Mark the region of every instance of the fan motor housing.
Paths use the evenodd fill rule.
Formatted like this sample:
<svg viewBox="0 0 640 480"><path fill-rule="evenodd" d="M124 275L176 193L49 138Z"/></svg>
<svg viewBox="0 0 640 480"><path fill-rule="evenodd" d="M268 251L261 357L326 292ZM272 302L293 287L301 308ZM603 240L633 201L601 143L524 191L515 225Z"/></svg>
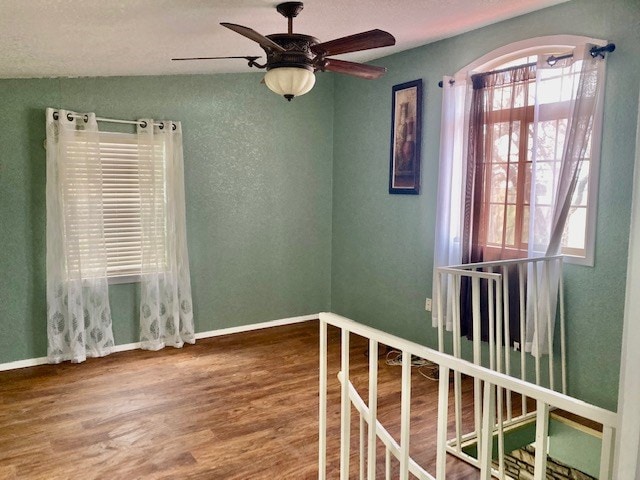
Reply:
<svg viewBox="0 0 640 480"><path fill-rule="evenodd" d="M269 70L273 68L289 67L304 68L314 71L313 61L316 55L310 50L312 46L320 42L316 37L300 34L293 34L283 33L281 34L274 34L265 36L286 50L282 52L274 51L270 49L265 49L267 56L267 62L266 69Z"/></svg>

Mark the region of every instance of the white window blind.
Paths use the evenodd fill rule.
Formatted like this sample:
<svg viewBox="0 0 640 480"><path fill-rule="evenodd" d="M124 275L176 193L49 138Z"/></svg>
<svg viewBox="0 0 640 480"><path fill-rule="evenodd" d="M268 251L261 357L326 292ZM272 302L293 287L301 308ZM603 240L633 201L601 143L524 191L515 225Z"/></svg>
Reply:
<svg viewBox="0 0 640 480"><path fill-rule="evenodd" d="M65 234L77 251L67 266L68 273L81 269L83 277L89 275L91 266L96 266L104 262L104 256L100 254L100 249L106 253L107 276L112 278L136 276L165 264L166 224L166 188L164 146L160 139L151 145L139 145L135 134L99 132L99 151L90 151L96 143L84 141L85 136L96 134L89 132L78 132L74 140L66 145L69 162L63 171L68 208L68 227ZM95 229L87 227L86 215L97 218ZM96 231L101 225L104 230L104 245ZM145 243L144 260L142 254L143 240ZM143 226L146 230L143 236Z"/></svg>

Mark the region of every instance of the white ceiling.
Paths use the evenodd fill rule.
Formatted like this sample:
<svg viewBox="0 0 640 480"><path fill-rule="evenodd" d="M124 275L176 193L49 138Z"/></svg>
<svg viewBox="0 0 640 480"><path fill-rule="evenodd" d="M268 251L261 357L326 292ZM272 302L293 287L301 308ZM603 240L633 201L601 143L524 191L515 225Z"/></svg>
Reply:
<svg viewBox="0 0 640 480"><path fill-rule="evenodd" d="M0 0L0 78L186 74L256 71L248 68L245 60L217 60L182 62L171 62L172 57L248 55L264 55L263 50L255 43L219 25L221 21L244 25L265 34L286 32L286 19L274 10L278 1L266 0ZM367 61L448 37L486 25L562 2L567 0L307 0L303 12L294 20L294 32L312 35L324 41L376 28L388 31L396 37L396 46L338 57L354 61Z"/></svg>

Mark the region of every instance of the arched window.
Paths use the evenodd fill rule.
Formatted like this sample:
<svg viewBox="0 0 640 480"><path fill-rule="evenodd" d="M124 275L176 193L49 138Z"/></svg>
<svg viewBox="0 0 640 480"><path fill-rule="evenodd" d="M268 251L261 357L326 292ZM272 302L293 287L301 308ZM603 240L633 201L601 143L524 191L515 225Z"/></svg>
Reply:
<svg viewBox="0 0 640 480"><path fill-rule="evenodd" d="M448 90L457 90L456 95L464 97L464 104L458 106L453 118L444 118L452 112L443 112L443 141L447 142L446 131L460 130L457 140L458 155L474 155L473 148L482 148L481 170L474 182L466 178L456 179L467 190L474 188L475 198L471 210L467 200L467 215L475 215L476 231L466 233L467 241L478 241L489 259L512 258L544 254L551 234L554 203L558 200L557 189L567 137L567 127L576 103L582 66L582 47L607 44L605 41L585 37L564 35L531 39L504 46L482 57L444 81L445 97ZM592 100L596 102L588 132L561 238L561 251L569 262L592 266L594 261L595 232L603 89L601 84ZM482 118L470 119L474 91L481 86L487 90ZM470 127L476 133L475 143L468 136ZM464 224L458 241L465 242ZM457 125L446 125L452 121Z"/></svg>

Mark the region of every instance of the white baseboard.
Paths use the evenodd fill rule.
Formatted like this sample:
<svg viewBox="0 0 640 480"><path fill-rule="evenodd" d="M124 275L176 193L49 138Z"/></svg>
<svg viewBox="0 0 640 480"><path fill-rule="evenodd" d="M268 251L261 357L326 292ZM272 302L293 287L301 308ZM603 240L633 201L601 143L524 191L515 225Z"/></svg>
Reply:
<svg viewBox="0 0 640 480"><path fill-rule="evenodd" d="M140 349L141 345L141 342L134 342L132 343L116 345L112 348L112 353L122 352L127 351L133 350Z"/></svg>
<svg viewBox="0 0 640 480"><path fill-rule="evenodd" d="M196 333L194 338L201 339L246 332L261 329L287 325L318 319L318 313L309 315L293 317L246 325L226 328ZM47 357L35 358L15 361L0 364L0 372L5 371L47 364ZM139 349L141 345L140 341L126 344L116 345L112 348L112 353L120 352Z"/></svg>
<svg viewBox="0 0 640 480"><path fill-rule="evenodd" d="M316 320L319 318L319 314L312 314L303 316L293 317L275 320L259 323L221 329L204 332L196 333L196 339L200 339L245 332L261 329L299 323L311 320Z"/></svg>
<svg viewBox="0 0 640 480"><path fill-rule="evenodd" d="M21 360L5 363L0 364L0 371L4 371L29 367L36 366L49 363L47 357L40 357L36 358Z"/></svg>

